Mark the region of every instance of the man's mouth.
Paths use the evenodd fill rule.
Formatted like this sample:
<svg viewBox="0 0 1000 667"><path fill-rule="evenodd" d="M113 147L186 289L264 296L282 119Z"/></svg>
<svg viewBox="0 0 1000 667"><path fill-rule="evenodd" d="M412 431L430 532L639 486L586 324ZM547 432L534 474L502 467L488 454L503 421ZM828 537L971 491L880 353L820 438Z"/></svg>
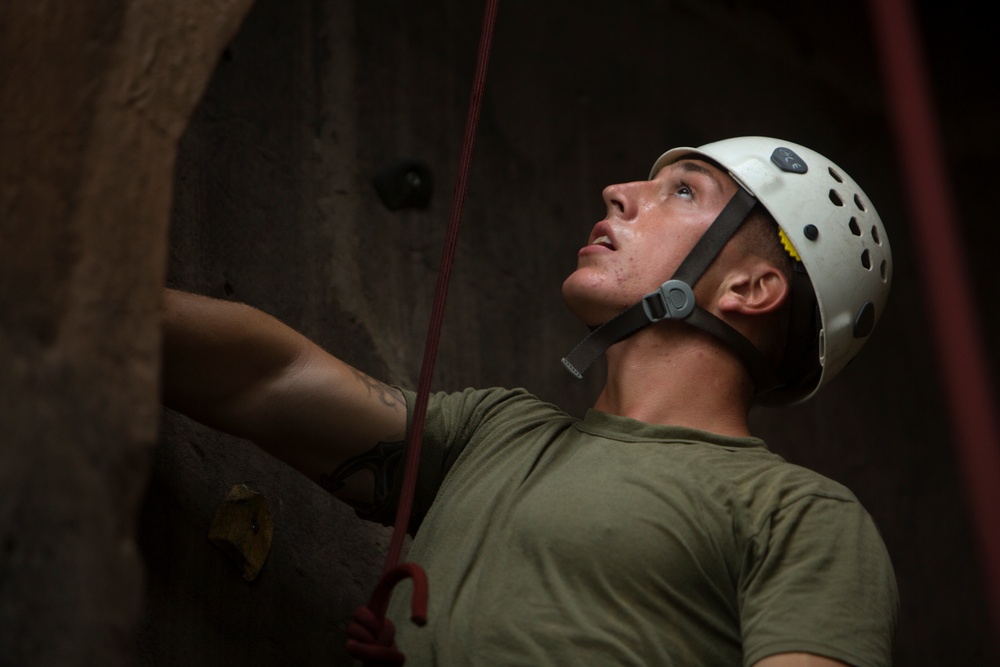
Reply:
<svg viewBox="0 0 1000 667"><path fill-rule="evenodd" d="M603 235L598 237L591 241L589 245L593 245L602 246L610 249L611 250L615 250L615 246L607 235Z"/></svg>
<svg viewBox="0 0 1000 667"><path fill-rule="evenodd" d="M595 225L591 232L587 243L579 252L580 256L595 254L600 254L606 251L616 251L617 249L614 237L614 230L611 225L607 220L603 220Z"/></svg>

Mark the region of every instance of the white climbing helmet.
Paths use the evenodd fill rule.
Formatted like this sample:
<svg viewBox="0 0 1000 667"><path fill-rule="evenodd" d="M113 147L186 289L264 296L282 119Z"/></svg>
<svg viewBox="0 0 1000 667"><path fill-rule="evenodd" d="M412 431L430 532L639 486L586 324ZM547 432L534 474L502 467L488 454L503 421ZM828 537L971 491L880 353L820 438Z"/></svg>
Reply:
<svg viewBox="0 0 1000 667"><path fill-rule="evenodd" d="M807 399L845 367L860 350L883 312L891 285L892 269L890 246L880 217L857 183L833 162L813 150L791 142L765 137L739 137L707 144L698 148L675 148L663 154L653 166L651 177L666 165L686 157L703 156L720 165L767 209L792 245L812 283L819 320L813 331L817 368L804 383L763 394L759 400L767 404L791 404Z"/></svg>

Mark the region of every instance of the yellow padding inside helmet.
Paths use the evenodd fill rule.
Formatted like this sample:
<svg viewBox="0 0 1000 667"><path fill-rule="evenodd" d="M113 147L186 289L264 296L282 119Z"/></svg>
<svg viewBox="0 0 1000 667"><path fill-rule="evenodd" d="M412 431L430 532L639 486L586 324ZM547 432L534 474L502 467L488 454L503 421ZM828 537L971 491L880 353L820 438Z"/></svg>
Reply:
<svg viewBox="0 0 1000 667"><path fill-rule="evenodd" d="M801 262L801 258L797 252L794 246L783 230L779 228L779 237L786 252L796 261Z"/></svg>

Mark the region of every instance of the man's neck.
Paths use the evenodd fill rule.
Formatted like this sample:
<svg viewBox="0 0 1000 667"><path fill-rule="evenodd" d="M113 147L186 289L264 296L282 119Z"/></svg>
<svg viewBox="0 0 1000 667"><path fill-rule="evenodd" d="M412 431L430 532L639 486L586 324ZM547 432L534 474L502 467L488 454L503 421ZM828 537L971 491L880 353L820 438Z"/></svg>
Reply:
<svg viewBox="0 0 1000 667"><path fill-rule="evenodd" d="M607 349L607 381L594 406L597 410L650 423L685 426L724 435L741 436L749 435L747 415L752 397L748 377L742 365L728 349L707 334L676 323L674 327L650 326Z"/></svg>

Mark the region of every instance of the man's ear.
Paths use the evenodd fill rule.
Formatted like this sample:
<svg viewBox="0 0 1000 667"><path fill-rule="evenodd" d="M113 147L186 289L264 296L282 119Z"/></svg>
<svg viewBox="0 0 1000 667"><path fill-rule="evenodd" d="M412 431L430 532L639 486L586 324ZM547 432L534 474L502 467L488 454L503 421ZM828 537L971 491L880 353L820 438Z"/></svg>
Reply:
<svg viewBox="0 0 1000 667"><path fill-rule="evenodd" d="M720 295L717 303L719 310L724 313L748 315L760 315L777 311L787 300L790 293L790 285L784 274L764 259L754 257L752 262L746 262L729 274L720 286Z"/></svg>

